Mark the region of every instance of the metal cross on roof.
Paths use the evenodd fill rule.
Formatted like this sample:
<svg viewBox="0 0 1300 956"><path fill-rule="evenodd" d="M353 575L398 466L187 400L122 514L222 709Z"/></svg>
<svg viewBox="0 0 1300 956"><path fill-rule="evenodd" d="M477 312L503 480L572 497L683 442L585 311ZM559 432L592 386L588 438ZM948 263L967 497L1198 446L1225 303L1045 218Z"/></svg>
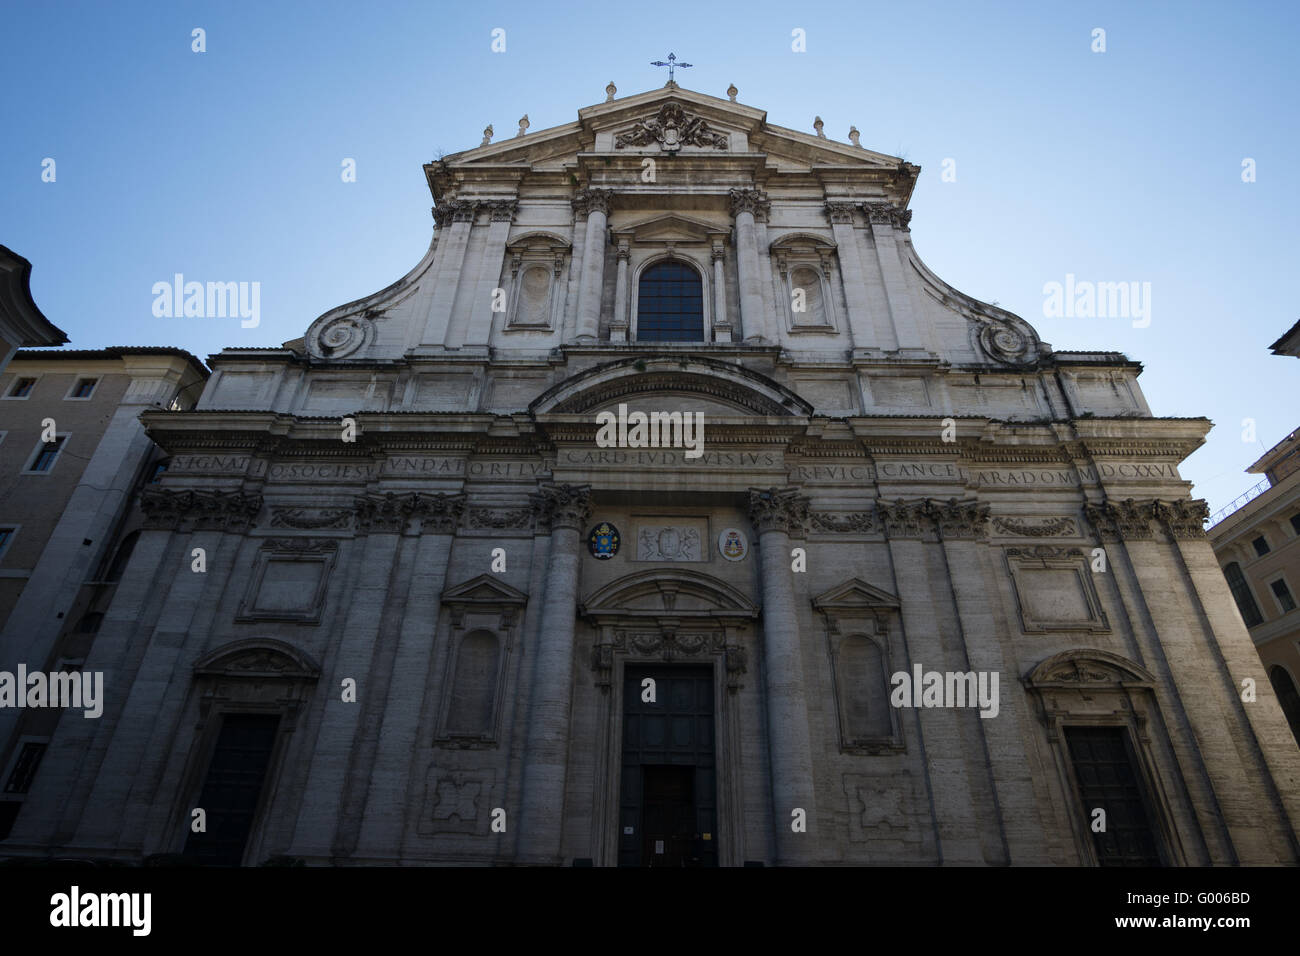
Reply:
<svg viewBox="0 0 1300 956"><path fill-rule="evenodd" d="M668 66L669 70L669 84L674 84L674 69L679 67L684 69L694 66L688 63L675 63L676 59L675 54L670 52L668 56L668 61L653 61L649 64L657 67Z"/></svg>

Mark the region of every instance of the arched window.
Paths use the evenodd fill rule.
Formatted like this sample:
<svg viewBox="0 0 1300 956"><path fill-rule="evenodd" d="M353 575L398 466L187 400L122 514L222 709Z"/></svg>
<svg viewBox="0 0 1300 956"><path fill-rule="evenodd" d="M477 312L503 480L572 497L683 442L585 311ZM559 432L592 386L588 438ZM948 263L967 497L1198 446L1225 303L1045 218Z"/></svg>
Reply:
<svg viewBox="0 0 1300 956"><path fill-rule="evenodd" d="M1268 670L1271 683L1298 745L1300 745L1300 695L1289 673L1282 666L1275 665Z"/></svg>
<svg viewBox="0 0 1300 956"><path fill-rule="evenodd" d="M1232 561L1223 570L1246 627L1253 627L1261 623L1263 619L1238 563Z"/></svg>
<svg viewBox="0 0 1300 956"><path fill-rule="evenodd" d="M640 277L638 289L637 341L670 341L701 342L705 340L703 320L703 293L701 275L688 265L677 261L656 264L645 270Z"/></svg>
<svg viewBox="0 0 1300 956"><path fill-rule="evenodd" d="M496 699L499 646L497 636L483 629L467 634L461 642L456 661L451 700L447 718L447 731L453 734L490 735L493 730Z"/></svg>
<svg viewBox="0 0 1300 956"><path fill-rule="evenodd" d="M844 713L846 734L850 739L859 740L890 737L892 733L888 696L888 684L882 652L876 643L861 635L846 637L840 648L840 671L845 702Z"/></svg>

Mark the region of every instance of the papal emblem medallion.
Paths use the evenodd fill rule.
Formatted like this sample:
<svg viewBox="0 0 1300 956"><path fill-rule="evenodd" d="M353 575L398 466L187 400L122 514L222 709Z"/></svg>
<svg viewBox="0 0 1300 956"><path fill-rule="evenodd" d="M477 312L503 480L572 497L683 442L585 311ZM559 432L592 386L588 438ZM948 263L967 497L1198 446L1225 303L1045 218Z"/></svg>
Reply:
<svg viewBox="0 0 1300 956"><path fill-rule="evenodd" d="M620 534L617 527L608 522L601 522L592 528L588 537L588 544L591 555L598 559L610 559L618 552L620 543Z"/></svg>
<svg viewBox="0 0 1300 956"><path fill-rule="evenodd" d="M726 528L721 531L718 541L719 551L725 559L732 561L739 561L744 559L748 552L748 545L746 537L740 530L733 528Z"/></svg>

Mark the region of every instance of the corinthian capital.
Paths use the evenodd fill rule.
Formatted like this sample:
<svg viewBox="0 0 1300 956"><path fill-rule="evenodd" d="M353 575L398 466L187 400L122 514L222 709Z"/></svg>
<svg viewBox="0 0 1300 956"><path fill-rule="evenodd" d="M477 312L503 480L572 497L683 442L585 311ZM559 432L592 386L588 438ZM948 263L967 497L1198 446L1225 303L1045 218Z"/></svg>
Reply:
<svg viewBox="0 0 1300 956"><path fill-rule="evenodd" d="M1166 502L1157 500L1152 505L1152 512L1155 518L1161 522L1173 538L1192 539L1205 537L1204 522L1209 513L1207 502L1203 499L1183 499Z"/></svg>
<svg viewBox="0 0 1300 956"><path fill-rule="evenodd" d="M243 532L251 526L262 506L262 496L238 491L225 491L146 489L141 495L141 506L145 513L148 527L170 530L182 530L186 529Z"/></svg>
<svg viewBox="0 0 1300 956"><path fill-rule="evenodd" d="M760 489L750 488L748 508L750 520L756 532L761 535L770 531L779 531L788 533L801 532L809 518L809 498L801 496L796 488L780 488Z"/></svg>
<svg viewBox="0 0 1300 956"><path fill-rule="evenodd" d="M593 212L599 212L607 215L613 206L614 193L612 189L592 189L588 188L580 191L571 201L574 211L580 215L589 215Z"/></svg>
<svg viewBox="0 0 1300 956"><path fill-rule="evenodd" d="M891 225L902 231L908 231L913 212L885 202L883 203L870 203L864 204L863 209L871 224Z"/></svg>
<svg viewBox="0 0 1300 956"><path fill-rule="evenodd" d="M855 204L847 201L829 201L824 204L826 212L832 224L853 224Z"/></svg>
<svg viewBox="0 0 1300 956"><path fill-rule="evenodd" d="M517 212L518 201L514 199L498 200L489 201L483 204L489 209L491 221L496 222L512 222Z"/></svg>
<svg viewBox="0 0 1300 956"><path fill-rule="evenodd" d="M442 227L448 222L473 222L477 209L477 203L469 200L452 200L439 203L434 207L433 214L437 226Z"/></svg>
<svg viewBox="0 0 1300 956"><path fill-rule="evenodd" d="M878 502L878 511L888 538L920 538L930 526L931 513L930 502L924 499L911 501L897 500L892 502L883 500Z"/></svg>
<svg viewBox="0 0 1300 956"><path fill-rule="evenodd" d="M590 485L548 484L540 485L537 494L530 496L540 527L553 529L572 528L580 531L591 513L590 496Z"/></svg>
<svg viewBox="0 0 1300 956"><path fill-rule="evenodd" d="M753 214L757 217L765 213L770 206L765 194L758 190L745 188L733 188L729 192L731 212L734 217L746 212Z"/></svg>
<svg viewBox="0 0 1300 956"><path fill-rule="evenodd" d="M414 515L421 519L421 529L423 533L442 534L454 534L461 520L465 507L466 495L431 494L417 493L411 510Z"/></svg>
<svg viewBox="0 0 1300 956"><path fill-rule="evenodd" d="M1089 503L1084 506L1085 515L1090 524L1096 529L1102 540L1148 539L1153 536L1150 520L1154 515L1151 501L1138 502L1133 499L1126 499L1122 501L1105 501L1097 504Z"/></svg>
<svg viewBox="0 0 1300 956"><path fill-rule="evenodd" d="M400 494L389 492L382 494L370 494L354 498L358 530L364 533L399 533L403 532L415 506L415 493Z"/></svg>
<svg viewBox="0 0 1300 956"><path fill-rule="evenodd" d="M960 501L954 498L945 502L932 500L928 504L928 514L935 523L943 538L977 538L986 535L990 507L973 500Z"/></svg>

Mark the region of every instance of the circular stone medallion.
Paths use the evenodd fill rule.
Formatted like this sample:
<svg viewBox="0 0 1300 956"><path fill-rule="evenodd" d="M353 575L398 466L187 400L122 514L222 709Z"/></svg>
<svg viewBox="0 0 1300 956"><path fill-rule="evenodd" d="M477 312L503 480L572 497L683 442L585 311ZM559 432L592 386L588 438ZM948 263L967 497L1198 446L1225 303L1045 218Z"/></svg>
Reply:
<svg viewBox="0 0 1300 956"><path fill-rule="evenodd" d="M731 528L725 528L720 533L718 541L718 549L720 554L729 561L741 561L748 555L748 543L746 537L739 529Z"/></svg>
<svg viewBox="0 0 1300 956"><path fill-rule="evenodd" d="M601 522L592 528L588 537L588 545L591 555L598 559L610 559L618 552L620 543L620 534L617 527L608 522Z"/></svg>

